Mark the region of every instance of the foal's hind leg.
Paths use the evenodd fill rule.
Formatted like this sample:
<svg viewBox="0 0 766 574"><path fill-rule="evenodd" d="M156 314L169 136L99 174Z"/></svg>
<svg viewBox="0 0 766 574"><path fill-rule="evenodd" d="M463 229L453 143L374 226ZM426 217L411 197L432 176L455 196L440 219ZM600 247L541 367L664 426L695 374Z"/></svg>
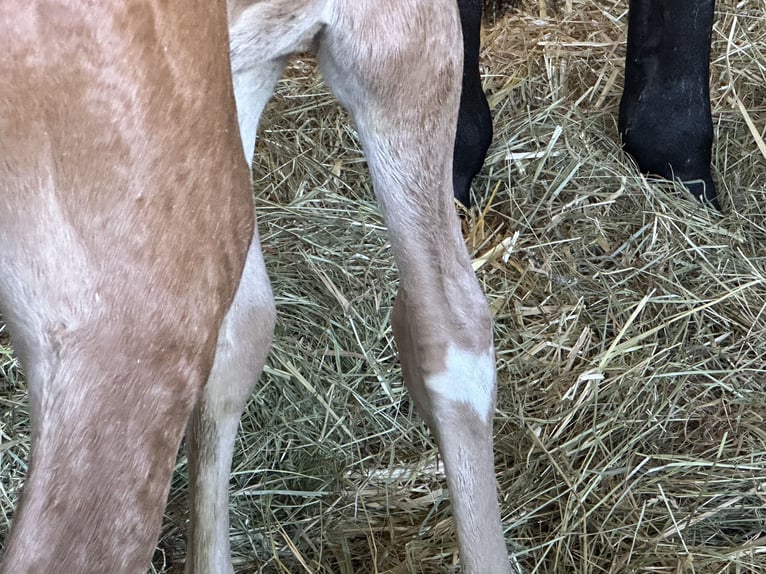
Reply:
<svg viewBox="0 0 766 574"><path fill-rule="evenodd" d="M254 384L261 372L271 341L275 318L274 304L256 233L251 246L239 288L221 329L213 370L190 425L189 457L192 470L192 521L187 568L187 574L226 574L232 572L228 540L228 490L231 459L239 419ZM326 4L325 0L242 0L228 5L231 66L243 151L248 161L252 160L259 117L274 89L288 55L309 48L322 25L321 20Z"/></svg>
<svg viewBox="0 0 766 574"><path fill-rule="evenodd" d="M232 304L220 329L213 368L202 395L192 414L187 437L191 482L191 517L186 566L186 574L232 574L233 570L230 558L229 533L229 479L235 440L241 415L254 386L260 375L271 345L275 319L275 307L256 229L252 239L241 280ZM243 150L248 161L252 160L259 117L271 94L283 68L283 59L263 60L256 54L247 54L237 39L247 31L238 26L242 19L231 18L230 35L232 39L232 72Z"/></svg>
<svg viewBox="0 0 766 574"><path fill-rule="evenodd" d="M489 309L471 267L452 201L452 155L459 96L461 64L460 32L456 4L451 0L403 0L397 3L382 3L372 0L337 3L320 43L320 61L325 77L354 118L365 149L376 190L388 226L401 279L392 323L404 370L405 381L420 410L439 441L453 505L464 573L498 574L508 572L508 562L497 500L492 438L492 419L495 395L494 356Z"/></svg>
<svg viewBox="0 0 766 574"><path fill-rule="evenodd" d="M219 333L215 358L210 376L199 401L194 409L188 429L187 442L191 480L191 517L186 572L190 574L227 574L233 572L230 559L229 536L229 479L234 445L240 417L253 388L262 370L271 343L276 311L256 232L249 250L242 277L232 305L225 318Z"/></svg>

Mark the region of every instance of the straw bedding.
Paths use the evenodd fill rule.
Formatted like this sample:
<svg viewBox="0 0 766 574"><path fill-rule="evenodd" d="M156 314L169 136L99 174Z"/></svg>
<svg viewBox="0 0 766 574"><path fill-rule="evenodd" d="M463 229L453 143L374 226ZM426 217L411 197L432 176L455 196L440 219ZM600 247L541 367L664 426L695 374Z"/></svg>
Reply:
<svg viewBox="0 0 766 574"><path fill-rule="evenodd" d="M482 70L497 132L485 168L474 187L478 208L463 214L466 239L495 318L499 390L495 422L497 475L506 533L518 566L529 572L593 573L608 572L766 572L766 145L766 6L758 0L720 1L713 36L712 90L715 133L714 163L724 214L707 211L673 185L639 175L618 145L616 118L622 77L627 3L614 0L574 0L543 16L532 2L486 25ZM237 572L388 573L458 573L456 544L443 473L435 445L404 392L388 322L397 279L390 250L354 130L318 78L311 58L298 58L291 65L263 119L254 172L260 230L278 304L279 326L269 364L242 420L233 469L231 542ZM0 501L5 518L0 528L4 539L30 450L23 379L1 334ZM153 569L157 572L182 572L188 479L182 450Z"/></svg>

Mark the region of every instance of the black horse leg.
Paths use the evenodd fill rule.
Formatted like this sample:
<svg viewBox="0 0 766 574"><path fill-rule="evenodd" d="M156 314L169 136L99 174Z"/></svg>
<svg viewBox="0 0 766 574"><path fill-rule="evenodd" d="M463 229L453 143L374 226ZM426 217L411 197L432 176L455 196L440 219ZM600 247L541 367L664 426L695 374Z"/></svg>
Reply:
<svg viewBox="0 0 766 574"><path fill-rule="evenodd" d="M624 90L620 107L619 124L625 150L633 156L642 171L681 181L699 199L719 208L710 168L711 161L712 127L709 87L709 66L711 33L715 0L630 0L630 7Z"/></svg>
<svg viewBox="0 0 766 574"><path fill-rule="evenodd" d="M455 197L466 206L470 206L470 187L472 179L481 168L492 138L492 121L487 101L482 89L479 68L480 31L482 8L482 0L458 0L464 43L464 65L462 83L462 89L453 161L453 184Z"/></svg>

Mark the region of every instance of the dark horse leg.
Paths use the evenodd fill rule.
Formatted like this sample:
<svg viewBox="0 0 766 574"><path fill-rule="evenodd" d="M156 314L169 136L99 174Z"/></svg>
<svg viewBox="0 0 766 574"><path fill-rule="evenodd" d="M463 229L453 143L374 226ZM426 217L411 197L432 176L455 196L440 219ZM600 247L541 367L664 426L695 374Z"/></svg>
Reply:
<svg viewBox="0 0 766 574"><path fill-rule="evenodd" d="M480 29L482 9L482 0L458 0L464 44L464 63L462 81L462 89L453 160L453 184L455 197L466 206L470 206L470 187L472 179L481 168L492 139L492 121L488 104L481 86L479 69Z"/></svg>
<svg viewBox="0 0 766 574"><path fill-rule="evenodd" d="M642 171L681 181L698 199L720 209L710 171L712 139L712 126L709 89L709 63L714 0L630 0L629 22L624 91L620 105L619 124L625 150L633 156ZM488 104L481 88L478 64L482 0L458 0L464 40L464 65L462 90L453 162L453 181L455 197L468 207L470 200L470 186L472 179L481 168L492 137L492 125Z"/></svg>
<svg viewBox="0 0 766 574"><path fill-rule="evenodd" d="M710 171L712 138L712 126L709 87L709 68L711 33L715 0L630 0L630 6L624 90L620 106L619 125L625 151L634 157L642 171L681 181L698 199L720 209Z"/></svg>

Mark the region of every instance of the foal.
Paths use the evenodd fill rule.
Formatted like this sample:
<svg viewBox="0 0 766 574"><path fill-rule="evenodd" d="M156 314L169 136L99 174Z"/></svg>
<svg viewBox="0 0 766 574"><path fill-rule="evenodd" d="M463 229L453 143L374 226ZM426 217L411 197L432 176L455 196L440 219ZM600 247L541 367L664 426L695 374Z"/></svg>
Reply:
<svg viewBox="0 0 766 574"><path fill-rule="evenodd" d="M231 0L227 7L221 1L84 3L71 0L6 0L0 6L0 300L29 381L34 444L27 482L6 550L3 573L138 573L146 570L158 532L176 452L188 420L192 512L186 573L232 573L228 541L228 477L238 419L261 370L271 342L275 311L254 222L246 159L252 156L258 119L289 54L316 47L325 78L355 119L402 277L392 319L407 386L440 444L453 504L464 573L507 573L508 563L496 495L491 426L495 395L494 355L489 311L470 264L452 202L452 156L462 63L460 26L455 0Z"/></svg>

